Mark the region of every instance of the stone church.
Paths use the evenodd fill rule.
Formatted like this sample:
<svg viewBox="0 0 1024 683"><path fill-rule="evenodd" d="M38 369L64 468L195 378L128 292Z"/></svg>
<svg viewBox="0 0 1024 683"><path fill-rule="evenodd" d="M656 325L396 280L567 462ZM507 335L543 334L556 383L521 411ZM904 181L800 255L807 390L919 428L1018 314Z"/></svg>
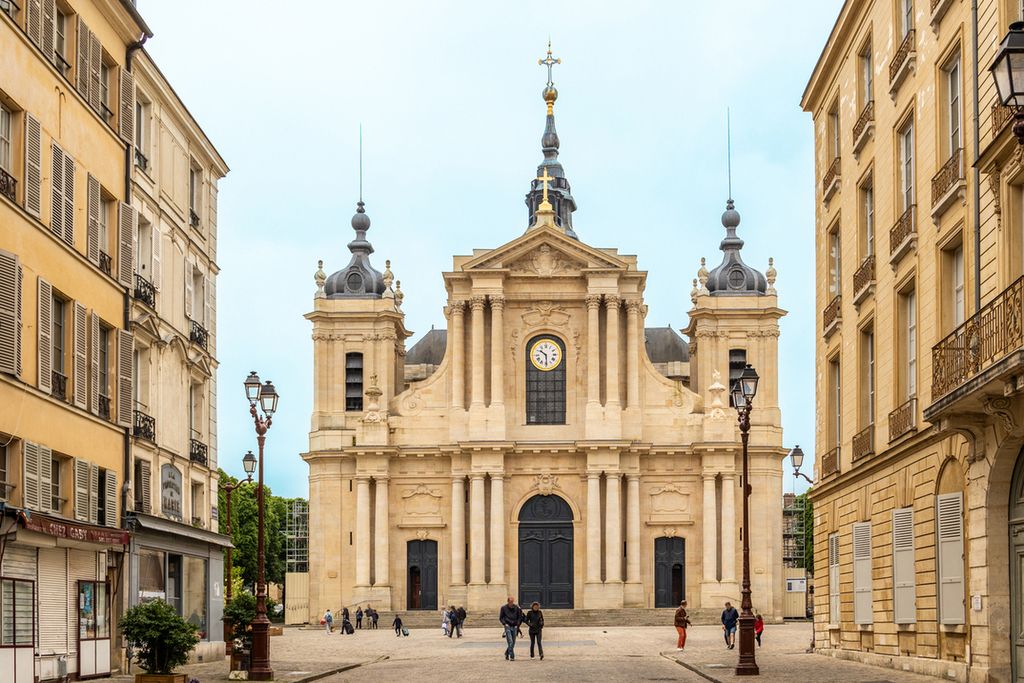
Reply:
<svg viewBox="0 0 1024 683"><path fill-rule="evenodd" d="M454 257L451 270L444 273L447 330L431 330L408 350L400 284L371 265L370 220L360 200L352 223L351 261L329 276L319 268L312 313L315 385L309 448L310 618L316 621L326 608L372 604L377 610L425 610L462 603L471 613L497 609L510 594L526 606L536 599L545 609L674 608L685 597L693 608L719 608L724 599L739 604L741 569L741 441L727 388L749 362L761 377L751 421L751 578L755 606L770 620L782 619L782 433L778 394L779 309L772 267L765 275L744 263L732 199L723 215L722 263L709 272L702 264L690 295L688 343L671 328L644 328L646 275L635 256L585 244L572 224L576 204L560 160L549 50L542 160L527 196L526 231L502 245Z"/></svg>

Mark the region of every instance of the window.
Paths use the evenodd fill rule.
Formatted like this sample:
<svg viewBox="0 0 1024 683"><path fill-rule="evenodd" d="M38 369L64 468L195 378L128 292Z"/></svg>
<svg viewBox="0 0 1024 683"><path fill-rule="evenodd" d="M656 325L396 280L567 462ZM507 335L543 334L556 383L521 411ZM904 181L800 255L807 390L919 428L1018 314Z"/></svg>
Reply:
<svg viewBox="0 0 1024 683"><path fill-rule="evenodd" d="M110 328L101 324L99 327L99 337L97 341L99 359L98 376L98 390L99 396L106 398L108 402L107 406L108 416L109 418L110 372L110 353L109 349L110 343Z"/></svg>
<svg viewBox="0 0 1024 683"><path fill-rule="evenodd" d="M840 125L838 103L836 103L828 115L829 139L831 159L839 158L840 154Z"/></svg>
<svg viewBox="0 0 1024 683"><path fill-rule="evenodd" d="M193 481L190 488L191 508L191 521L194 526L202 527L204 523L204 506L205 508L204 493L205 490L202 482Z"/></svg>
<svg viewBox="0 0 1024 683"><path fill-rule="evenodd" d="M841 292L841 249L840 226L836 225L829 233L828 239L829 251L828 255L829 261L829 291L832 297L840 296Z"/></svg>
<svg viewBox="0 0 1024 683"><path fill-rule="evenodd" d="M10 487L9 470L9 457L10 440L7 445L0 446L0 501L7 501L8 489L14 487Z"/></svg>
<svg viewBox="0 0 1024 683"><path fill-rule="evenodd" d="M893 509L892 521L894 622L898 624L914 623L916 619L916 593L914 543L913 508Z"/></svg>
<svg viewBox="0 0 1024 683"><path fill-rule="evenodd" d="M908 123L899 133L899 158L900 168L899 172L901 196L901 209L904 213L915 204L914 185L914 142L913 123Z"/></svg>
<svg viewBox="0 0 1024 683"><path fill-rule="evenodd" d="M345 411L363 411L363 353L346 353L345 374Z"/></svg>
<svg viewBox="0 0 1024 683"><path fill-rule="evenodd" d="M67 61L67 16L57 8L54 18L55 40L55 55L57 58L56 62L59 69L64 73L70 65Z"/></svg>
<svg viewBox="0 0 1024 683"><path fill-rule="evenodd" d="M61 468L61 459L56 457L51 457L50 502L50 510L59 514L63 513L63 503L67 497L62 495L63 474Z"/></svg>
<svg viewBox="0 0 1024 683"><path fill-rule="evenodd" d="M197 229L200 225L201 196L202 186L202 175L200 170L194 166L190 166L189 173L189 216L190 226Z"/></svg>
<svg viewBox="0 0 1024 683"><path fill-rule="evenodd" d="M526 424L566 424L566 369L565 347L561 339L550 335L544 335L532 338L526 346Z"/></svg>
<svg viewBox="0 0 1024 683"><path fill-rule="evenodd" d="M0 582L0 647L34 647L34 619L35 585L33 581L8 578L2 578Z"/></svg>
<svg viewBox="0 0 1024 683"><path fill-rule="evenodd" d="M916 294L914 289L909 289L900 295L900 307L901 329L903 341L902 386L903 386L902 397L904 401L913 398L916 394L917 344L916 309Z"/></svg>
<svg viewBox="0 0 1024 683"><path fill-rule="evenodd" d="M109 118L113 113L110 107L109 99L110 87L110 67L107 62L103 60L100 67L100 104L104 118Z"/></svg>
<svg viewBox="0 0 1024 683"><path fill-rule="evenodd" d="M143 602L154 599L166 599L165 552L143 548L138 551L139 573L139 588L138 599Z"/></svg>
<svg viewBox="0 0 1024 683"><path fill-rule="evenodd" d="M947 158L951 157L962 147L961 136L961 103L960 60L957 56L944 68L946 84L946 92L947 126L949 137L949 145Z"/></svg>
<svg viewBox="0 0 1024 683"><path fill-rule="evenodd" d="M743 349L729 349L729 376L727 390L729 396L730 406L733 407L732 390L746 366L746 351Z"/></svg>
<svg viewBox="0 0 1024 683"><path fill-rule="evenodd" d="M98 227L99 231L99 243L101 252L110 254L110 238L109 219L115 207L115 201L103 195L101 199Z"/></svg>
<svg viewBox="0 0 1024 683"><path fill-rule="evenodd" d="M189 400L189 417L190 435L192 439L201 440L202 436L202 431L200 427L202 426L202 385L194 383L190 385Z"/></svg>
<svg viewBox="0 0 1024 683"><path fill-rule="evenodd" d="M936 505L938 553L939 613L940 622L945 625L959 625L965 623L964 584L963 493L939 494L936 499Z"/></svg>
<svg viewBox="0 0 1024 683"><path fill-rule="evenodd" d="M137 92L135 101L134 130L135 164L138 168L145 172L148 168L148 125L149 103L141 97L141 93Z"/></svg>
<svg viewBox="0 0 1024 683"><path fill-rule="evenodd" d="M869 178L861 185L861 213L863 242L861 246L861 252L866 258L874 254L875 224L875 211L873 189L873 178Z"/></svg>
<svg viewBox="0 0 1024 683"><path fill-rule="evenodd" d="M0 105L0 169L10 173L12 170L12 115L11 111L2 105Z"/></svg>
<svg viewBox="0 0 1024 683"><path fill-rule="evenodd" d="M830 417L828 428L830 433L828 443L837 449L841 443L842 428L841 375L841 360L837 357L829 361L829 409Z"/></svg>
<svg viewBox="0 0 1024 683"><path fill-rule="evenodd" d="M151 512L151 467L150 461L139 459L134 462L134 501L136 510L148 514Z"/></svg>
<svg viewBox="0 0 1024 683"><path fill-rule="evenodd" d="M914 26L913 21L913 0L899 0L900 6L900 15L899 19L903 37L907 36Z"/></svg>
<svg viewBox="0 0 1024 683"><path fill-rule="evenodd" d="M861 408L862 412L860 422L862 429L874 424L875 406L875 356L873 328L866 328L861 334L862 383L861 400Z"/></svg>
<svg viewBox="0 0 1024 683"><path fill-rule="evenodd" d="M869 625L873 623L872 576L872 551L871 523L858 523L853 525L853 547L854 609L854 622L859 625Z"/></svg>
<svg viewBox="0 0 1024 683"><path fill-rule="evenodd" d="M862 109L873 101L873 75L872 52L870 41L862 50L859 56L861 90L860 94L861 100L860 105Z"/></svg>
<svg viewBox="0 0 1024 683"><path fill-rule="evenodd" d="M828 536L829 597L829 624L837 626L840 622L840 590L839 539L838 534L833 533Z"/></svg>
<svg viewBox="0 0 1024 683"><path fill-rule="evenodd" d="M66 311L67 305L65 300L55 295L52 299L52 371L63 376L65 372L65 353L66 345L65 340L66 318ZM54 386L54 390L56 393L58 388Z"/></svg>
<svg viewBox="0 0 1024 683"><path fill-rule="evenodd" d="M959 327L965 320L965 284L964 255L962 243L943 250L942 257L943 277L945 284L942 300L943 307L944 327L947 333Z"/></svg>
<svg viewBox="0 0 1024 683"><path fill-rule="evenodd" d="M207 562L204 558L183 555L184 591L182 606L182 616L190 623L198 628L200 639L208 639L207 625L206 596Z"/></svg>
<svg viewBox="0 0 1024 683"><path fill-rule="evenodd" d="M110 638L110 624L106 583L91 581L78 581L79 640L84 641Z"/></svg>

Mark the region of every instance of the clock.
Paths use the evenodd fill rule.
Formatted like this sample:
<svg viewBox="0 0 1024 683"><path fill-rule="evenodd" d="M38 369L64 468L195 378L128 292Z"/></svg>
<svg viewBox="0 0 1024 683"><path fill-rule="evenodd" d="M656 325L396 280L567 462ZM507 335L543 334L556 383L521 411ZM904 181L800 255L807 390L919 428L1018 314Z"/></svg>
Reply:
<svg viewBox="0 0 1024 683"><path fill-rule="evenodd" d="M550 371L556 369L561 364L563 357L561 347L551 339L542 339L535 342L530 349L529 356L532 363L538 370L545 371Z"/></svg>

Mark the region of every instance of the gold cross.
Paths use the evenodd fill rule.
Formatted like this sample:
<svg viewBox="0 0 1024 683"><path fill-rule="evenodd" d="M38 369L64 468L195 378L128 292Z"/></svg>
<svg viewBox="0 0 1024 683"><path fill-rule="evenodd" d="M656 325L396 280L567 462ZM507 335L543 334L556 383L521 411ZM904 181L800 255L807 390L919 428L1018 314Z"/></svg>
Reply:
<svg viewBox="0 0 1024 683"><path fill-rule="evenodd" d="M552 58L551 44L550 37L549 39L548 49L546 58L537 60L539 65L543 65L547 67L547 85L550 86L553 84L552 77L552 66L561 63L561 58Z"/></svg>
<svg viewBox="0 0 1024 683"><path fill-rule="evenodd" d="M536 178L537 181L541 181L543 190L542 201L547 204L548 200L548 183L555 178L549 175L546 166L543 171L543 175Z"/></svg>

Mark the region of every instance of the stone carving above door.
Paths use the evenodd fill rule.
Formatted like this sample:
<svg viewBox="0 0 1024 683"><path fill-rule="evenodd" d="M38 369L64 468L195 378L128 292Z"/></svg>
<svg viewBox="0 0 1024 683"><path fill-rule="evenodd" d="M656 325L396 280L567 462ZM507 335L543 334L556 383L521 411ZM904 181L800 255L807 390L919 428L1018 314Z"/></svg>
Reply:
<svg viewBox="0 0 1024 683"><path fill-rule="evenodd" d="M689 491L673 483L652 487L649 492L651 500L650 513L647 523L649 525L662 525L669 524L680 525L693 524L693 518Z"/></svg>
<svg viewBox="0 0 1024 683"><path fill-rule="evenodd" d="M585 264L579 262L560 251L552 248L547 244L542 244L536 249L509 264L512 273L518 275L532 275L542 277L578 275Z"/></svg>
<svg viewBox="0 0 1024 683"><path fill-rule="evenodd" d="M550 301L541 301L536 303L534 307L523 314L523 322L532 327L543 326L551 326L556 327L567 324L571 317L569 313L565 311L564 307L558 305Z"/></svg>
<svg viewBox="0 0 1024 683"><path fill-rule="evenodd" d="M412 488L406 489L401 496L403 502L402 507L402 520L398 527L439 527L444 526L441 514L441 508L442 496L439 491L424 484L420 484Z"/></svg>

